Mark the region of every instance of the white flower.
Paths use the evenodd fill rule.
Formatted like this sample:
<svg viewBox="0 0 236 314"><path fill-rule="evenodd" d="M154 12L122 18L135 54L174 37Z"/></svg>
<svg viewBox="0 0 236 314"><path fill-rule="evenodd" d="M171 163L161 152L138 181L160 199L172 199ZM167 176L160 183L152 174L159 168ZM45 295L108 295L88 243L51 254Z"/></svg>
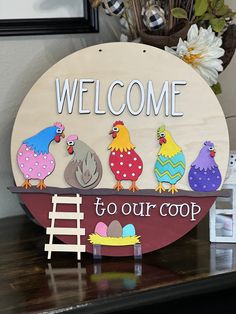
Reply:
<svg viewBox="0 0 236 314"><path fill-rule="evenodd" d="M212 30L211 26L207 29L202 28L198 29L198 25L193 24L188 32L187 39L188 40L184 41L180 38L177 47L170 48L165 46L165 50L175 55L193 67L207 82L211 86L217 83L218 79L218 73L223 71L222 62L219 58L224 55L224 49L220 47L222 46L222 41L221 37L217 37Z"/></svg>

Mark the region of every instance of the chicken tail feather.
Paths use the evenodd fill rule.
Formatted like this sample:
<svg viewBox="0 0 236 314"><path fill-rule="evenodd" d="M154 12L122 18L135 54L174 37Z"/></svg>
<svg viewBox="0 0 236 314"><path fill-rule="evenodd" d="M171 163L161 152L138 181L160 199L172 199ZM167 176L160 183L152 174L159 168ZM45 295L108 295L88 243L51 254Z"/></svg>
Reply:
<svg viewBox="0 0 236 314"><path fill-rule="evenodd" d="M78 167L77 171L76 172L76 177L80 185L85 188L89 186L90 186L96 182L99 176L99 174L97 170L97 165L94 154L93 154L90 152L89 151L86 157L83 161L81 167Z"/></svg>

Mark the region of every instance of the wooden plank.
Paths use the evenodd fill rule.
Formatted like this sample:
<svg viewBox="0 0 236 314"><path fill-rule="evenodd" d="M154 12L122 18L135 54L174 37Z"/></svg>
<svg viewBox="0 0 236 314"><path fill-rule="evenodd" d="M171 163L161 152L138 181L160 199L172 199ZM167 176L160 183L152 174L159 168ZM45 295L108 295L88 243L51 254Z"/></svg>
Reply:
<svg viewBox="0 0 236 314"><path fill-rule="evenodd" d="M84 213L70 212L49 212L49 219L64 219L62 220L71 219L78 219L83 220L84 218Z"/></svg>
<svg viewBox="0 0 236 314"><path fill-rule="evenodd" d="M45 244L45 251L56 252L77 252L75 253L81 252L85 252L85 245L75 244L76 245L66 244Z"/></svg>
<svg viewBox="0 0 236 314"><path fill-rule="evenodd" d="M76 197L66 196L68 197L54 196L52 198L52 203L63 204L81 204L82 202L82 198L77 196Z"/></svg>
<svg viewBox="0 0 236 314"><path fill-rule="evenodd" d="M125 190L118 192L113 189L104 188L100 189L83 190L74 188L64 188L48 187L44 190L40 191L34 187L27 190L21 187L9 187L8 189L13 193L32 193L48 194L52 195L56 194L61 195L67 195L80 194L81 197L86 196L114 196L142 196L165 197L173 197L171 193L166 192L161 194L157 193L154 189L141 189L135 193L128 191L130 190ZM195 198L200 197L225 197L227 198L231 196L231 191L223 189L222 190L213 192L206 192L208 193L180 190L174 197L191 197Z"/></svg>
<svg viewBox="0 0 236 314"><path fill-rule="evenodd" d="M51 235L51 234L56 235L83 235L84 237L85 233L85 229L83 228L68 228L48 227L46 230L46 234Z"/></svg>

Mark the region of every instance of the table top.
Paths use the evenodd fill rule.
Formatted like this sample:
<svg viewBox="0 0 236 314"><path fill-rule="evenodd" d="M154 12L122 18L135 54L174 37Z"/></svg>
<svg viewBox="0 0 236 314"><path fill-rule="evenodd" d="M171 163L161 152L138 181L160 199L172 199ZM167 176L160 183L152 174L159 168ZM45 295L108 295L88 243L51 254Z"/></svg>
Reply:
<svg viewBox="0 0 236 314"><path fill-rule="evenodd" d="M144 255L142 261L136 261L132 258L103 257L101 261L94 261L91 255L84 253L81 262L76 261L76 254L70 253L53 253L52 260L48 261L44 250L44 245L47 241L44 229L30 221L26 216L20 216L0 220L0 247L1 251L0 260L0 312L7 313L55 313L56 309L58 313L105 313L113 310L122 311L134 306L149 304L153 302L162 302L185 296L236 286L236 244L209 244L207 232L203 237L198 235L196 229L169 246L152 253Z"/></svg>

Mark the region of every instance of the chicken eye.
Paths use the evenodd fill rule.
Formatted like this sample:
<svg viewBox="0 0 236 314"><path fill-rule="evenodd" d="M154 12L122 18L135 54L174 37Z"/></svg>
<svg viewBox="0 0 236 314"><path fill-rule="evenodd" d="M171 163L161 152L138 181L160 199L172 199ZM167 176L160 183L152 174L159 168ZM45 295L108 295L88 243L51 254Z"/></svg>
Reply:
<svg viewBox="0 0 236 314"><path fill-rule="evenodd" d="M165 133L160 133L160 137L165 137Z"/></svg>
<svg viewBox="0 0 236 314"><path fill-rule="evenodd" d="M69 141L66 143L70 146L74 146L74 141Z"/></svg>
<svg viewBox="0 0 236 314"><path fill-rule="evenodd" d="M214 149L214 147L210 147L209 150L209 151L213 151Z"/></svg>
<svg viewBox="0 0 236 314"><path fill-rule="evenodd" d="M117 127L113 127L113 131L116 132L120 131L119 130Z"/></svg>
<svg viewBox="0 0 236 314"><path fill-rule="evenodd" d="M57 129L56 132L58 134L62 134L63 131L61 129Z"/></svg>

